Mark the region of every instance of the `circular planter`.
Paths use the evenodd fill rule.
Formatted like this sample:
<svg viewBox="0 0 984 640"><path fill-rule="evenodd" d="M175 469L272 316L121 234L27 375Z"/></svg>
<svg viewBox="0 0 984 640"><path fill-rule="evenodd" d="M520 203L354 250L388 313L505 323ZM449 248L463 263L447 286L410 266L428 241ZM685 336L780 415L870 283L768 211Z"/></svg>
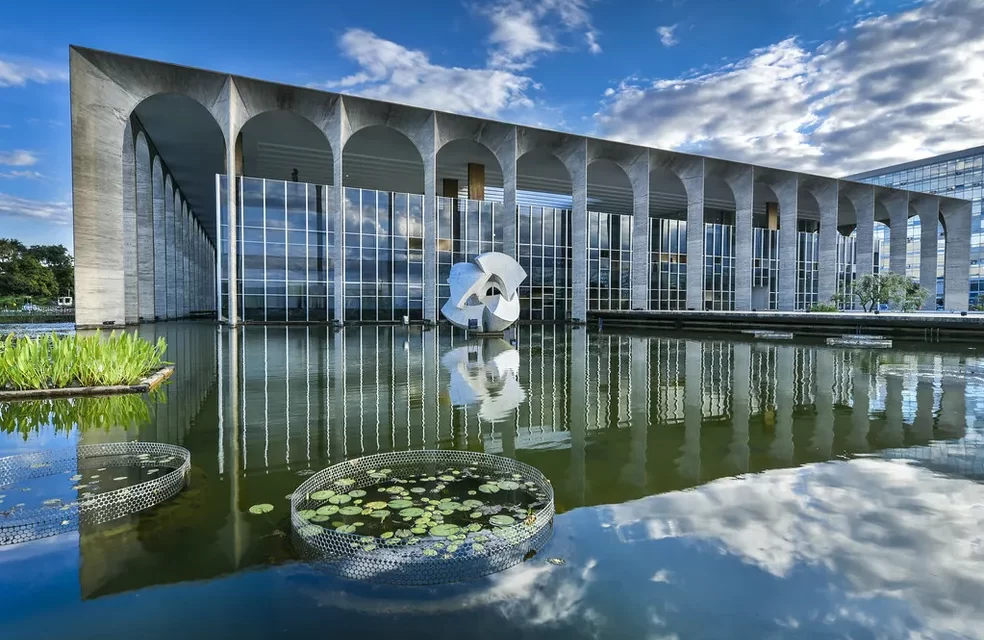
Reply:
<svg viewBox="0 0 984 640"><path fill-rule="evenodd" d="M98 524L150 508L171 498L184 488L190 467L191 452L181 447L160 443L128 442L89 445L24 454L0 458L0 487L42 477L104 468L109 469L142 466L162 467L168 469L155 478L133 485L80 498L76 501L63 503L57 506L15 511L7 515L0 514L0 546L29 541L76 530L82 524Z"/></svg>
<svg viewBox="0 0 984 640"><path fill-rule="evenodd" d="M305 558L321 563L326 570L346 578L401 585L429 585L462 581L501 571L533 556L551 536L554 512L554 496L551 484L543 474L533 467L511 459L480 453L461 451L422 450L379 454L343 462L311 475L291 496L291 523L295 545ZM404 538L364 536L356 532L338 531L326 522L324 527L311 522L308 516L325 502L312 496L330 491L349 492L379 484L381 479L369 475L379 469L389 469L393 478L438 474L449 468L465 469L468 475L460 478L474 480L487 477L515 484L519 475L529 492L541 497L525 518L497 518L506 525L476 532L461 531L458 535L465 538L449 542L441 527L433 527L426 533Z"/></svg>

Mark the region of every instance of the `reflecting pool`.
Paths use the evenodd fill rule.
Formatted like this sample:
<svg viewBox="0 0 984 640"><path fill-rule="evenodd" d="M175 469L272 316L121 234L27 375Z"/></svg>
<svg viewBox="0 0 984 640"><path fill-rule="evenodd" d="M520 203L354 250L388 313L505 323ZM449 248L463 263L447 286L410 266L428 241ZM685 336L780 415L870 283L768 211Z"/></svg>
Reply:
<svg viewBox="0 0 984 640"><path fill-rule="evenodd" d="M0 638L261 638L320 634L344 637L400 634L404 637L671 638L769 637L984 638L984 363L973 348L914 345L888 350L835 349L813 343L737 341L679 334L616 334L558 327L520 327L499 340L473 340L451 328L379 327L348 328L254 326L233 331L204 323L170 323L139 329L150 337L165 336L178 371L160 393L139 402L99 399L64 405L0 405L0 456L59 446L138 440L179 444L193 453L190 487L159 508L73 533L0 549ZM287 496L311 473L337 462L374 453L423 448L458 449L508 455L542 470L554 487L557 512L553 537L535 558L499 574L463 584L424 588L381 587L343 580L299 561L290 541ZM249 513L259 503L275 506L270 513Z"/></svg>

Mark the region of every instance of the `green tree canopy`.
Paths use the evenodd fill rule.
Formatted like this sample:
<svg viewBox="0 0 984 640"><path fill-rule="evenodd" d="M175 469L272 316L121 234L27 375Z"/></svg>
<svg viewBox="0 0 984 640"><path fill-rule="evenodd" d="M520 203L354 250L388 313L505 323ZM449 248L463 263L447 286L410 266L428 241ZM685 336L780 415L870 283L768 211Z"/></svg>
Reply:
<svg viewBox="0 0 984 640"><path fill-rule="evenodd" d="M74 261L62 245L39 245L28 248L18 240L0 238L0 297L15 296L29 296L39 301L50 300L60 296L72 295L74 290Z"/></svg>
<svg viewBox="0 0 984 640"><path fill-rule="evenodd" d="M925 288L903 275L892 272L885 272L874 274L867 274L858 279L853 286L853 291L864 311L874 311L880 305L884 304L895 310L906 312L915 311L921 307L930 294Z"/></svg>

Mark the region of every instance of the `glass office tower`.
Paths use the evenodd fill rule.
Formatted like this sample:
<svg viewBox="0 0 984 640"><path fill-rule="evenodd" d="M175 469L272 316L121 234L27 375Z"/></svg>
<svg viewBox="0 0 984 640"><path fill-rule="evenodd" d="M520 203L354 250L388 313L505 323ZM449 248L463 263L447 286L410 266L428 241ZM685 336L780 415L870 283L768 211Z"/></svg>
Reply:
<svg viewBox="0 0 984 640"><path fill-rule="evenodd" d="M862 182L970 200L972 204L971 245L970 263L968 267L971 305L984 303L984 270L981 265L984 258L984 230L982 226L981 212L984 199L984 146L866 172L847 178ZM920 235L919 218L910 218L907 236L907 274L918 280L919 266L919 241ZM881 243L881 255L888 255L888 229L881 225L876 225L875 235L876 247ZM937 297L941 299L943 294L943 254L942 229L938 232L940 257L937 284Z"/></svg>

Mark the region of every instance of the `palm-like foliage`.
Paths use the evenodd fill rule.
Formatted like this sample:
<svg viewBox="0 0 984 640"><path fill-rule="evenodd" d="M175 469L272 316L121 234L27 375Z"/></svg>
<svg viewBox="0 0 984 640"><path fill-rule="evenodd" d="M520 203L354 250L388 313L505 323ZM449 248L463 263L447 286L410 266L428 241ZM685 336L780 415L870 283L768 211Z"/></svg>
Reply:
<svg viewBox="0 0 984 640"><path fill-rule="evenodd" d="M166 364L163 360L167 345L162 337L155 344L132 333L112 331L107 338L97 331L94 335L86 336L73 335L61 336L53 334L34 338L26 337L14 338L13 334L0 341L0 390L11 389L17 390L59 388L74 386L132 385Z"/></svg>

